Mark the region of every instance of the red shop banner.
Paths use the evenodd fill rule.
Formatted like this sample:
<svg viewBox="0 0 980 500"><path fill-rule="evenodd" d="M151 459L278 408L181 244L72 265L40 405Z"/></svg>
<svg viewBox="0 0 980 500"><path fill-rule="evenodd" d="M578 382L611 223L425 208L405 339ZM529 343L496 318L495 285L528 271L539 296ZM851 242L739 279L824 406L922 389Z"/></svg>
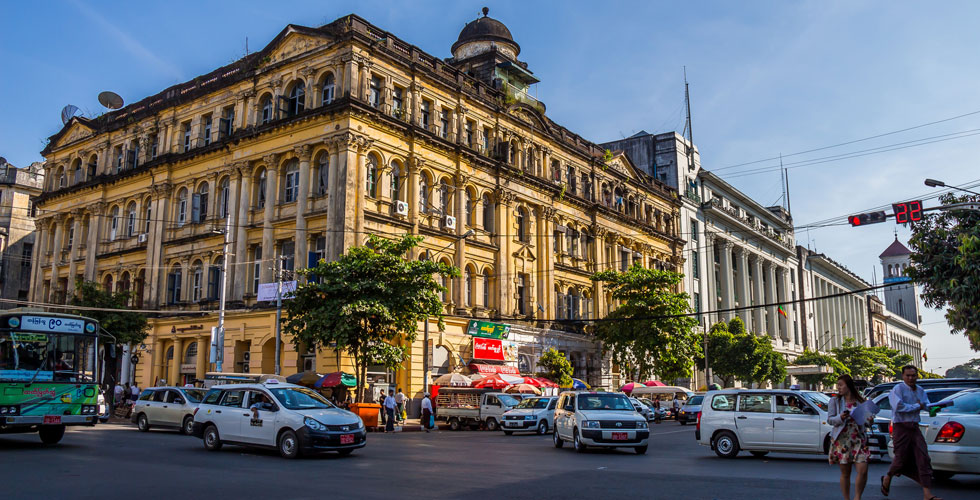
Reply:
<svg viewBox="0 0 980 500"><path fill-rule="evenodd" d="M487 360L504 361L505 359L502 341L498 339L492 339L473 337L473 344L474 348L473 359Z"/></svg>

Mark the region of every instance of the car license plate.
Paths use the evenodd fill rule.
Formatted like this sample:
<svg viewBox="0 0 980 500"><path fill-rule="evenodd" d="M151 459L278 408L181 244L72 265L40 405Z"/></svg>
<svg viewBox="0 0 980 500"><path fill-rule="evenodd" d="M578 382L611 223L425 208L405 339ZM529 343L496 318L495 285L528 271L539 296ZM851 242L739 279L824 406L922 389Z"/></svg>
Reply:
<svg viewBox="0 0 980 500"><path fill-rule="evenodd" d="M340 444L353 444L354 442L354 435L352 434L344 434L340 436Z"/></svg>
<svg viewBox="0 0 980 500"><path fill-rule="evenodd" d="M507 421L506 424L509 427L514 427L518 426L518 422L514 421Z"/></svg>
<svg viewBox="0 0 980 500"><path fill-rule="evenodd" d="M611 436L613 440L627 440L628 438L628 434L624 432L612 432Z"/></svg>
<svg viewBox="0 0 980 500"><path fill-rule="evenodd" d="M43 419L43 424L61 424L61 416L57 415L46 415Z"/></svg>

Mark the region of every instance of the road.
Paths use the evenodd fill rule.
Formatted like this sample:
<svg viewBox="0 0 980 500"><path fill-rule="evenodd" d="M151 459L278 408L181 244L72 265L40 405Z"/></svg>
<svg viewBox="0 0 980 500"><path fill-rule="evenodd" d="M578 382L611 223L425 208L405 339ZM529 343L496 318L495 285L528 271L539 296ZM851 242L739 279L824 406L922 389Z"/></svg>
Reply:
<svg viewBox="0 0 980 500"><path fill-rule="evenodd" d="M481 498L546 499L550 498L789 499L840 499L837 468L830 466L822 456L779 454L760 459L745 454L734 460L722 460L693 440L694 428L670 422L654 426L649 453L640 457L631 450L595 450L582 455L572 451L567 443L563 450L554 449L550 436L516 435L476 431L420 433L370 434L367 446L344 459L332 454L286 461L274 452L227 446L218 452L205 452L200 440L168 431L137 432L133 426L111 424L69 431L58 447L43 447L35 435L0 435L0 485L5 499L110 498L119 493L134 499L217 498L319 499L324 498ZM956 476L935 490L947 500L974 498L980 489L980 476ZM907 478L894 481L890 498L921 499L921 490ZM872 464L866 498L881 498L876 482L888 464Z"/></svg>

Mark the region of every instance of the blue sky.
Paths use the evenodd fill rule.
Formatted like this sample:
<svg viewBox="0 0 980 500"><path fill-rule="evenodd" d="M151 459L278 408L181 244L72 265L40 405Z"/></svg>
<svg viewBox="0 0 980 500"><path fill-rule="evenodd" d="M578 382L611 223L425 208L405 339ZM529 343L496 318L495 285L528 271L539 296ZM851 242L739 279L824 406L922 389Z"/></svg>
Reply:
<svg viewBox="0 0 980 500"><path fill-rule="evenodd" d="M114 90L130 103L242 57L247 36L251 52L261 48L289 23L318 27L352 11L433 55L446 57L461 28L485 6L511 30L533 72L543 81L536 88L552 119L598 143L641 131L661 132L683 128L683 66L691 84L694 132L704 165L764 204L775 204L781 194L778 172L744 175L747 169L772 165L772 161L735 168L723 167L846 142L980 110L980 30L976 30L980 4L972 2L863 1L641 2L452 1L208 2L97 2L69 1L0 3L0 154L19 167L39 159L45 138L60 129L60 109L74 103L90 116L102 112L95 96L102 90ZM980 179L978 160L980 113L897 134L807 154L785 157L787 163L935 137L931 144L795 168L789 172L793 213L797 226L929 193L921 181L928 176L957 185ZM895 226L889 223L863 228L839 226L797 233L799 242L825 252L871 282L879 253L892 242ZM948 368L971 358L964 337L950 334L940 312L925 311L929 369ZM898 236L905 241L908 232L898 227Z"/></svg>

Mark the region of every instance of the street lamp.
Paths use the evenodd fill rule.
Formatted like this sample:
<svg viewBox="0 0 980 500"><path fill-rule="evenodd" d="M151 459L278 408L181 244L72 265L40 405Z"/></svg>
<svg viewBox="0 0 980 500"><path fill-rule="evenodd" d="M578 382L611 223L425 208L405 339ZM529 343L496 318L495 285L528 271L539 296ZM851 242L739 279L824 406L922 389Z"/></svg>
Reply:
<svg viewBox="0 0 980 500"><path fill-rule="evenodd" d="M215 368L218 373L223 372L224 344L224 324L226 300L226 295L228 283L228 271L230 235L232 217L227 213L226 222L226 226L224 231L215 228L212 232L216 234L223 234L224 238L222 270L222 283L220 295L220 303L218 323L216 330L215 349Z"/></svg>
<svg viewBox="0 0 980 500"><path fill-rule="evenodd" d="M925 185L931 187L946 187L969 193L980 196L980 193L967 189L960 187L948 185L942 181L933 179L929 179L927 178L924 182Z"/></svg>
<svg viewBox="0 0 980 500"><path fill-rule="evenodd" d="M424 392L428 393L429 387L429 377L430 373L429 360L430 355L429 346L429 319L427 314L424 322L423 341L424 348L423 365L423 374ZM451 246L475 234L473 228L468 230L444 247L439 250L439 252L446 250ZM426 260L430 260L430 252L426 248Z"/></svg>

